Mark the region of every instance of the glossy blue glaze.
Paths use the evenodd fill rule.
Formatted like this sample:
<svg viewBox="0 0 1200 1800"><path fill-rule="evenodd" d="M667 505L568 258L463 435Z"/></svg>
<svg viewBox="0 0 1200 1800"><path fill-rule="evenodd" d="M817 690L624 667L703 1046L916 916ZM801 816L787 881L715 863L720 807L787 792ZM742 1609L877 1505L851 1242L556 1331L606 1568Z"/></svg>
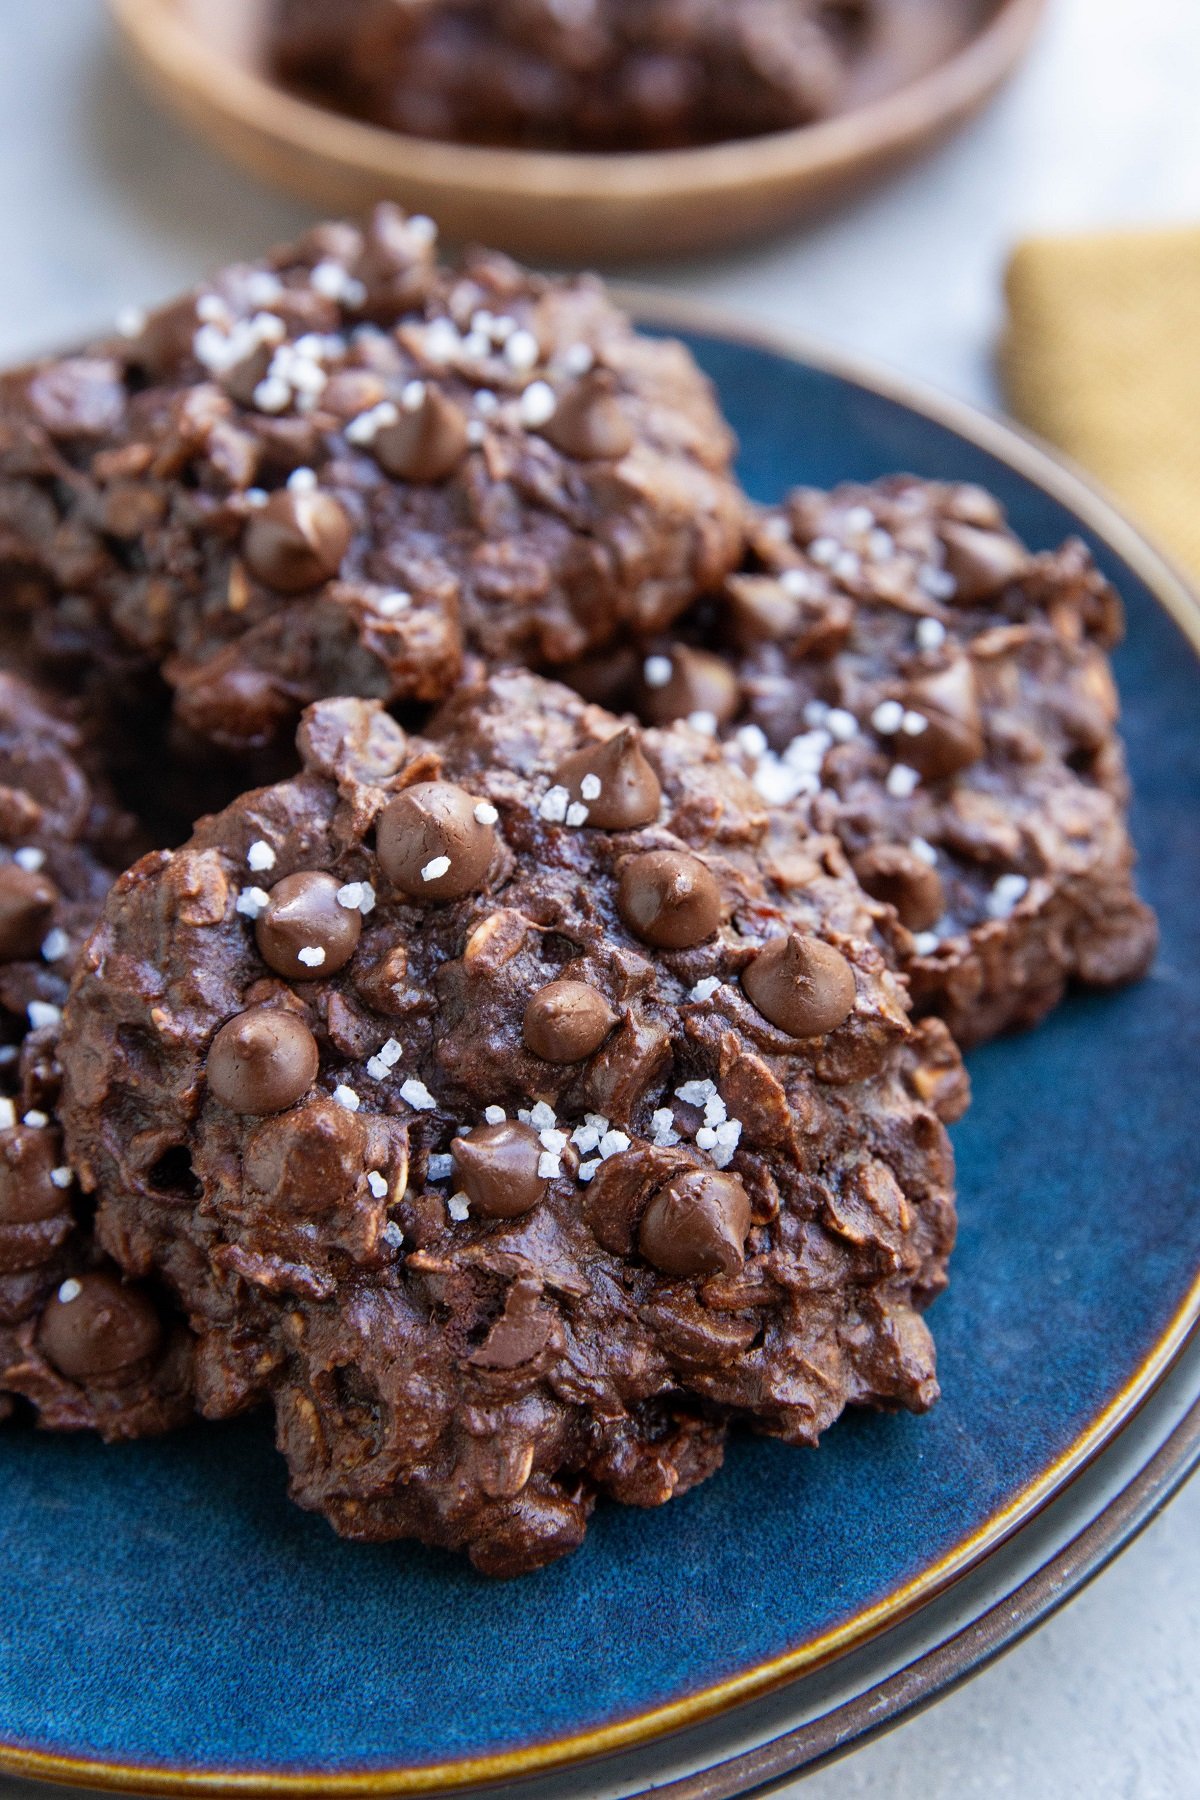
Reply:
<svg viewBox="0 0 1200 1800"><path fill-rule="evenodd" d="M12 1432L0 1437L0 1742L112 1761L256 1770L389 1768L515 1750L662 1706L796 1647L883 1597L953 1549L1061 1455L1135 1373L1175 1313L1200 1266L1194 1123L1200 1012L1200 734L1195 654L1136 578L1100 545L1101 560L1125 592L1132 630L1117 662L1125 698L1145 890L1163 919L1159 971L1135 992L1073 1000L1035 1034L990 1046L971 1058L976 1104L957 1133L963 1227L951 1291L933 1311L945 1400L927 1420L851 1417L813 1454L748 1439L733 1446L724 1475L654 1515L601 1506L583 1552L530 1580L492 1586L452 1559L410 1548L353 1548L286 1503L283 1471L263 1419L123 1449ZM799 480L822 484L901 469L981 480L1003 498L1019 532L1041 546L1077 528L1066 510L1003 464L906 408L761 350L696 339L742 440L744 479L765 500Z"/></svg>

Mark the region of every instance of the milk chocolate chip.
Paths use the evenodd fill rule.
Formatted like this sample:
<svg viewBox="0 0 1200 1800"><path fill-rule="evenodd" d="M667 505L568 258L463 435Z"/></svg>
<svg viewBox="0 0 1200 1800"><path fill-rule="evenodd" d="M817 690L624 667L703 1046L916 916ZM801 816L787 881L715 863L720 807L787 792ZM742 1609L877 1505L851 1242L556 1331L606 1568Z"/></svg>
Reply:
<svg viewBox="0 0 1200 1800"><path fill-rule="evenodd" d="M513 1218L525 1214L538 1204L545 1192L546 1180L537 1173L542 1148L536 1131L520 1121L507 1121L478 1127L467 1137L454 1139L451 1146L455 1178L477 1215L488 1218Z"/></svg>
<svg viewBox="0 0 1200 1800"><path fill-rule="evenodd" d="M630 857L620 865L617 905L622 920L640 939L656 947L674 949L687 948L701 943L717 930L721 916L720 891L712 874L701 860L684 852L656 851Z"/></svg>
<svg viewBox="0 0 1200 1800"><path fill-rule="evenodd" d="M929 930L942 916L945 906L942 882L937 870L906 846L881 844L868 848L854 860L854 871L864 890L874 898L893 907L903 924L912 932Z"/></svg>
<svg viewBox="0 0 1200 1800"><path fill-rule="evenodd" d="M756 1009L770 1022L793 1037L806 1038L827 1034L845 1021L854 1007L856 992L853 971L844 957L824 941L795 933L769 941L741 975L741 986Z"/></svg>
<svg viewBox="0 0 1200 1800"><path fill-rule="evenodd" d="M940 534L945 551L946 569L956 583L955 599L968 604L979 602L998 592L1025 572L1030 560L1028 551L1015 539L1005 533L983 530L965 523L946 523L941 528Z"/></svg>
<svg viewBox="0 0 1200 1800"><path fill-rule="evenodd" d="M655 1194L643 1216L639 1230L639 1247L644 1258L668 1276L689 1277L720 1273L733 1274L744 1265L744 1247L751 1220L750 1200L739 1178L725 1173L698 1169L677 1175Z"/></svg>
<svg viewBox="0 0 1200 1800"><path fill-rule="evenodd" d="M443 481L459 467L468 450L467 419L459 406L435 388L428 387L418 405L401 411L395 423L383 427L376 433L372 445L375 458L387 473L397 478L417 483L435 483Z"/></svg>
<svg viewBox="0 0 1200 1800"><path fill-rule="evenodd" d="M409 897L425 900L457 899L481 887L496 852L497 840L491 821L492 809L454 784L442 781L417 783L392 799L379 817L376 841L380 863L387 877Z"/></svg>
<svg viewBox="0 0 1200 1800"><path fill-rule="evenodd" d="M648 824L657 819L661 803L661 788L658 777L642 751L640 734L635 728L625 728L600 744L588 745L566 758L555 772L554 783L567 789L573 801L580 801L588 807L588 824L606 830L627 830Z"/></svg>
<svg viewBox="0 0 1200 1800"><path fill-rule="evenodd" d="M318 585L336 574L350 542L351 526L338 500L318 489L309 491L279 490L251 517L244 534L243 553L247 567L255 578L278 592L293 593Z"/></svg>
<svg viewBox="0 0 1200 1800"><path fill-rule="evenodd" d="M283 1111L295 1103L311 1086L318 1072L319 1058L316 1041L303 1021L290 1012L264 1005L249 1009L223 1025L214 1038L207 1057L207 1081L212 1096L231 1111L241 1114L265 1115Z"/></svg>
<svg viewBox="0 0 1200 1800"><path fill-rule="evenodd" d="M104 1271L94 1271L66 1280L44 1311L39 1330L38 1345L49 1362L66 1378L81 1382L118 1380L123 1374L150 1360L160 1348L162 1332L156 1309L144 1293Z"/></svg>
<svg viewBox="0 0 1200 1800"><path fill-rule="evenodd" d="M308 980L335 973L349 961L358 942L362 921L359 909L343 907L338 900L339 883L329 874L303 871L284 878L271 889L268 905L256 920L255 933L258 950L269 967L291 980Z"/></svg>
<svg viewBox="0 0 1200 1800"><path fill-rule="evenodd" d="M568 1064L583 1060L597 1050L616 1024L618 1016L599 992L584 982L565 979L550 983L533 995L526 1008L523 1023L524 1042L534 1054L554 1064Z"/></svg>
<svg viewBox="0 0 1200 1800"><path fill-rule="evenodd" d="M27 870L14 862L0 865L0 961L12 961L36 956L49 928L54 907L59 898L58 888L41 873Z"/></svg>
<svg viewBox="0 0 1200 1800"><path fill-rule="evenodd" d="M582 460L618 460L627 454L636 439L633 428L615 395L615 385L608 371L592 371L560 395L554 413L540 429L542 435L566 455Z"/></svg>
<svg viewBox="0 0 1200 1800"><path fill-rule="evenodd" d="M985 752L983 723L973 667L968 657L959 656L940 672L919 678L907 686L904 697L906 707L927 719L926 728L916 735L903 738L903 759L928 779L938 781L976 763Z"/></svg>
<svg viewBox="0 0 1200 1800"><path fill-rule="evenodd" d="M731 668L717 655L685 645L675 646L668 656L647 658L643 678L636 701L636 710L647 723L662 726L698 713L711 715L719 725L727 725L736 715L741 704L740 685ZM666 680L656 683L651 679L658 663L669 664L671 672Z"/></svg>

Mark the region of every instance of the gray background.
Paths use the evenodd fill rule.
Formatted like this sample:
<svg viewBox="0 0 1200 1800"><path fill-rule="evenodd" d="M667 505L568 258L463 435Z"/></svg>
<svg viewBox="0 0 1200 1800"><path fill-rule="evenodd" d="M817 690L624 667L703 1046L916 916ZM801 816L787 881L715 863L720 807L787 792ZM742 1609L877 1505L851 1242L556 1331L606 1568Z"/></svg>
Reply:
<svg viewBox="0 0 1200 1800"><path fill-rule="evenodd" d="M1031 63L996 106L953 145L837 220L730 260L629 272L788 328L812 331L977 401L994 401L991 349L999 316L999 279L1008 245L1025 232L1200 217L1200 3L1196 0L1056 0ZM122 305L159 298L213 266L287 234L309 214L221 165L158 115L117 65L99 0L0 0L0 361L71 338L111 319ZM940 1800L980 1794L991 1800L1192 1800L1200 1791L1200 1483L1195 1483L1101 1581L1000 1664L914 1722L803 1783L804 1800Z"/></svg>

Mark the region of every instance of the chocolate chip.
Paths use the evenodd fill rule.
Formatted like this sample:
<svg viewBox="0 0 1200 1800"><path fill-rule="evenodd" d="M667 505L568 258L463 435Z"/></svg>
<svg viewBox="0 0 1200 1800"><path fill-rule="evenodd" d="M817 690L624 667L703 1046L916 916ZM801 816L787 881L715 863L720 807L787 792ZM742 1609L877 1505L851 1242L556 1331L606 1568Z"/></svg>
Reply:
<svg viewBox="0 0 1200 1800"><path fill-rule="evenodd" d="M235 1113L265 1115L283 1111L295 1103L311 1086L318 1072L319 1058L316 1041L304 1022L292 1013L264 1005L249 1009L225 1023L216 1034L208 1052L207 1075L209 1090L217 1101Z"/></svg>
<svg viewBox="0 0 1200 1800"><path fill-rule="evenodd" d="M881 844L869 848L854 859L853 867L860 884L872 897L893 907L901 921L910 931L918 932L930 929L943 915L945 904L942 882L937 870L906 846Z"/></svg>
<svg viewBox="0 0 1200 1800"><path fill-rule="evenodd" d="M944 547L946 568L956 584L955 599L968 604L979 602L995 594L1026 572L1030 561L1029 553L1017 540L1006 533L982 530L967 524L951 522L941 526L940 536Z"/></svg>
<svg viewBox="0 0 1200 1800"><path fill-rule="evenodd" d="M427 388L420 404L410 410L402 410L396 422L382 427L373 438L372 447L376 459L387 474L417 484L442 482L459 467L468 450L467 421L461 407L433 387Z"/></svg>
<svg viewBox="0 0 1200 1800"><path fill-rule="evenodd" d="M535 1055L554 1064L569 1064L588 1058L600 1047L617 1022L618 1016L606 1000L596 989L581 981L564 979L550 983L532 996L525 1010L523 1028L524 1042Z"/></svg>
<svg viewBox="0 0 1200 1800"><path fill-rule="evenodd" d="M670 675L665 682L655 685L645 680L641 683L635 703L637 712L648 724L663 725L701 713L713 716L719 725L726 725L736 716L741 704L740 684L732 669L718 655L680 644L669 653ZM660 659L647 659L652 663Z"/></svg>
<svg viewBox="0 0 1200 1800"><path fill-rule="evenodd" d="M854 1008L856 993L854 974L844 956L821 940L796 934L770 940L741 975L741 986L754 1006L766 1019L793 1037L802 1038L824 1035L843 1023Z"/></svg>
<svg viewBox="0 0 1200 1800"><path fill-rule="evenodd" d="M598 744L588 745L566 758L555 771L554 783L567 789L572 800L584 803L588 809L588 825L607 830L628 830L654 822L661 806L661 787L657 776L642 750L640 733L635 728L627 728ZM592 791L597 780L600 784L599 793Z"/></svg>
<svg viewBox="0 0 1200 1800"><path fill-rule="evenodd" d="M384 873L405 895L422 900L457 899L481 887L497 850L497 836L491 824L481 822L476 815L481 803L457 785L442 781L417 783L392 799L378 818L377 851Z"/></svg>
<svg viewBox="0 0 1200 1800"><path fill-rule="evenodd" d="M280 490L249 518L242 545L245 562L252 575L266 586L283 593L299 592L322 583L336 574L350 542L351 528L345 511L334 497L319 490L305 491Z"/></svg>
<svg viewBox="0 0 1200 1800"><path fill-rule="evenodd" d="M467 1137L454 1139L451 1146L455 1178L479 1216L490 1218L514 1218L529 1212L544 1196L547 1181L537 1173L542 1150L538 1135L530 1126L518 1121L509 1121L478 1127Z"/></svg>
<svg viewBox="0 0 1200 1800"><path fill-rule="evenodd" d="M69 1209L68 1196L50 1180L50 1173L57 1151L56 1137L42 1129L20 1127L7 1130L0 1139L0 1226L33 1224L53 1218Z"/></svg>
<svg viewBox="0 0 1200 1800"><path fill-rule="evenodd" d="M903 759L929 780L943 779L980 760L985 750L984 728L973 667L968 657L959 656L943 670L909 683L904 692L904 706L926 718L926 729L903 740Z"/></svg>
<svg viewBox="0 0 1200 1800"><path fill-rule="evenodd" d="M129 359L159 379L171 374L194 358L194 341L198 326L195 295L188 294L148 314L136 339L128 347Z"/></svg>
<svg viewBox="0 0 1200 1800"><path fill-rule="evenodd" d="M111 1381L149 1361L161 1346L162 1328L154 1305L140 1289L127 1285L107 1272L92 1270L64 1283L43 1313L38 1336L39 1347L49 1362L63 1375L76 1382Z"/></svg>
<svg viewBox="0 0 1200 1800"><path fill-rule="evenodd" d="M751 1224L751 1209L747 1193L737 1176L697 1169L673 1177L651 1200L639 1226L639 1247L644 1258L668 1276L689 1277L720 1273L733 1274L743 1266L745 1241Z"/></svg>
<svg viewBox="0 0 1200 1800"><path fill-rule="evenodd" d="M802 611L799 599L789 594L777 579L767 575L737 575L729 578L724 595L726 615L732 636L740 648L749 649L762 642L782 642L791 638L801 625Z"/></svg>
<svg viewBox="0 0 1200 1800"><path fill-rule="evenodd" d="M350 960L360 937L362 918L358 909L342 907L337 898L340 883L327 873L305 871L284 878L270 890L268 905L256 920L255 933L258 950L270 968L291 980L309 980L335 973ZM323 955L304 954L320 951Z"/></svg>
<svg viewBox="0 0 1200 1800"><path fill-rule="evenodd" d="M612 374L601 370L586 375L560 395L554 413L540 429L542 435L566 455L583 460L618 460L627 454L635 440L634 429L615 394Z"/></svg>
<svg viewBox="0 0 1200 1800"><path fill-rule="evenodd" d="M519 1367L539 1355L548 1341L553 1324L553 1314L540 1302L544 1286L538 1278L525 1276L513 1282L506 1297L504 1312L492 1327L485 1341L469 1358L473 1365L486 1368L509 1369Z"/></svg>
<svg viewBox="0 0 1200 1800"><path fill-rule="evenodd" d="M716 881L704 863L688 853L657 850L628 858L622 863L619 875L617 905L621 918L634 934L653 946L672 949L687 948L701 943L717 930L721 917L721 897Z"/></svg>
<svg viewBox="0 0 1200 1800"><path fill-rule="evenodd" d="M59 893L54 884L40 873L26 870L14 862L0 865L0 961L12 961L36 956L47 933Z"/></svg>

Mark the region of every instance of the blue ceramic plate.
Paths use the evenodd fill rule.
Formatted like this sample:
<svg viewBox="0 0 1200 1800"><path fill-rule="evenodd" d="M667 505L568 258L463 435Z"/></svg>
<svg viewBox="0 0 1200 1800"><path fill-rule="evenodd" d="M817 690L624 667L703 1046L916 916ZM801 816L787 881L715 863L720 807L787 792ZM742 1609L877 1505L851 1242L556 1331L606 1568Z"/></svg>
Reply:
<svg viewBox="0 0 1200 1800"><path fill-rule="evenodd" d="M1195 1170L1194 1099L1200 1037L1200 725L1195 708L1200 610L1149 549L1093 493L1022 440L980 416L875 378L697 325L688 339L717 384L742 443L742 477L766 501L798 481L823 485L900 470L980 481L1001 496L1019 533L1040 547L1081 531L1125 594L1130 635L1119 655L1144 889L1163 921L1157 973L1128 993L1073 999L1035 1033L989 1046L972 1057L975 1105L957 1132L962 1226L951 1289L932 1312L945 1399L928 1419L849 1417L812 1454L746 1438L719 1477L658 1513L601 1507L581 1553L519 1584L490 1585L457 1561L411 1547L350 1547L286 1502L283 1470L263 1419L124 1448L10 1432L0 1440L0 1766L93 1785L245 1792L405 1792L527 1776L696 1723L839 1658L914 1611L1030 1519L1127 1421L1176 1357L1200 1307L1200 1217Z"/></svg>

